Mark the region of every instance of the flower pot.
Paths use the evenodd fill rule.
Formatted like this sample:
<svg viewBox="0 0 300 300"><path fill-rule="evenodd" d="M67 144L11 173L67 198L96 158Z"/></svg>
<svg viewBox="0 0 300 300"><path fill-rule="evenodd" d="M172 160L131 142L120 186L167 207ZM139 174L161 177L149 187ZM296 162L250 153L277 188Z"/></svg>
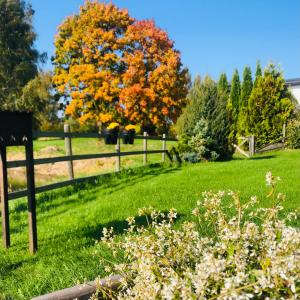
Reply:
<svg viewBox="0 0 300 300"><path fill-rule="evenodd" d="M103 131L105 144L109 144L116 145L118 140L118 129L104 129Z"/></svg>
<svg viewBox="0 0 300 300"><path fill-rule="evenodd" d="M134 144L135 130L131 130L127 131L125 129L122 134L123 144Z"/></svg>

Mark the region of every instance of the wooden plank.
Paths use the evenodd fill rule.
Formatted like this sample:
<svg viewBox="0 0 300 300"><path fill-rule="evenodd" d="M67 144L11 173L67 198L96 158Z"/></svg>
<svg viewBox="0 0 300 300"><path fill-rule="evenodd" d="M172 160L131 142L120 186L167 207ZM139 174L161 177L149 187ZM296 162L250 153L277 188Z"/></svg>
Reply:
<svg viewBox="0 0 300 300"><path fill-rule="evenodd" d="M36 138L46 137L61 138L69 137L76 138L102 138L105 136L101 133L83 133L77 132L79 133L71 132L73 133L55 132L44 132L34 131L33 133L33 137ZM147 136L147 140L162 140L162 136ZM166 137L166 141L178 141L178 139L170 137ZM142 135L135 135L135 139L143 139L146 138ZM120 134L120 137L122 137L122 134Z"/></svg>
<svg viewBox="0 0 300 300"><path fill-rule="evenodd" d="M65 148L66 156L72 156L72 146L71 137L65 137ZM70 160L68 160L68 171L69 179L74 179L74 173L73 162L70 158ZM66 133L70 133L70 128L69 124L64 124L64 132Z"/></svg>
<svg viewBox="0 0 300 300"><path fill-rule="evenodd" d="M120 154L118 154L114 152L109 153L89 154L78 155L68 156L61 156L57 157L45 158L34 159L34 165L48 164L50 163L65 162L71 160L75 161L76 160L82 160L89 159L102 158L115 157L119 155L122 156L138 155L145 154L145 151L130 151L128 152L120 152ZM13 168L22 167L26 166L26 160L19 160L15 161L8 161L7 164L7 168ZM148 150L147 153L150 154L161 153L164 151L162 150Z"/></svg>
<svg viewBox="0 0 300 300"><path fill-rule="evenodd" d="M243 136L243 141L237 146L239 147L243 146L248 140L248 138L244 138Z"/></svg>
<svg viewBox="0 0 300 300"><path fill-rule="evenodd" d="M37 187L35 189L36 194L56 189L68 186L74 184L96 179L100 176L106 175L111 173L104 173L104 174L92 176L77 178L72 180L68 180L55 183L43 186ZM20 190L22 191L17 191L9 193L8 196L8 200L14 200L20 198L21 198L27 195L27 190ZM135 155L145 153L142 151L136 151L134 152L129 152L130 154L128 155ZM162 150L151 150L147 152L150 153L154 153L152 154L158 153L162 153ZM121 154L124 154L124 152L119 154L122 156ZM167 155L168 155L168 151L166 150ZM115 156L117 155L114 152Z"/></svg>
<svg viewBox="0 0 300 300"><path fill-rule="evenodd" d="M269 143L262 146L258 149L256 150L259 151L260 151L268 147L278 143L281 142L282 144L283 138L281 137Z"/></svg>
<svg viewBox="0 0 300 300"><path fill-rule="evenodd" d="M274 144L270 144L263 148L256 150L256 153L261 153L271 151L282 149L284 149L284 143L278 143Z"/></svg>
<svg viewBox="0 0 300 300"><path fill-rule="evenodd" d="M250 158L249 154L247 153L238 146L234 144L233 145L238 152L240 152L240 153L248 158Z"/></svg>
<svg viewBox="0 0 300 300"><path fill-rule="evenodd" d="M143 141L146 137L147 140L160 140L160 142L163 138L160 136L149 136L145 137L144 135L135 135L135 139L143 139ZM168 141L178 141L178 139L170 137L166 137L165 140Z"/></svg>
<svg viewBox="0 0 300 300"><path fill-rule="evenodd" d="M162 145L162 152L163 150L162 155L162 161L165 162L166 158L166 134L163 134Z"/></svg>
<svg viewBox="0 0 300 300"><path fill-rule="evenodd" d="M256 136L252 135L248 137L249 139L249 155L250 157L254 156L255 152L255 137Z"/></svg>
<svg viewBox="0 0 300 300"><path fill-rule="evenodd" d="M147 163L147 132L144 132L143 137L144 135L143 144L143 149L144 153L143 158L143 164L146 165Z"/></svg>
<svg viewBox="0 0 300 300"><path fill-rule="evenodd" d="M35 192L34 171L33 148L32 140L31 139L25 147L26 155L26 167L27 187L28 209L29 236L29 247L30 253L34 254L37 250L37 236L36 213L36 205Z"/></svg>
<svg viewBox="0 0 300 300"><path fill-rule="evenodd" d="M117 290L121 283L122 276L117 275L112 276L97 280L78 285L73 287L57 291L45 295L32 298L32 300L71 300L75 299L80 300L86 300L91 299L92 296L96 291L99 286L106 290ZM102 297L98 299L103 299Z"/></svg>
<svg viewBox="0 0 300 300"><path fill-rule="evenodd" d="M120 148L120 138L118 138L117 145L115 146L116 148L116 172L120 172L121 167L121 163Z"/></svg>
<svg viewBox="0 0 300 300"><path fill-rule="evenodd" d="M0 150L0 196L1 204L2 226L2 235L3 243L5 248L9 248L10 246L10 236L9 215L9 208L8 199L9 201L8 193L8 189L7 168L7 158L6 147L1 145Z"/></svg>

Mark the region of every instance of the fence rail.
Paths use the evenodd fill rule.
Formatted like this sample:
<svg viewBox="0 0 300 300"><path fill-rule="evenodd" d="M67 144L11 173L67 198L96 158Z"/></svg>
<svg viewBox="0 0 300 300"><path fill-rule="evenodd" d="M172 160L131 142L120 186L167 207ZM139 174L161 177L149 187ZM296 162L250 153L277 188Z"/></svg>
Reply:
<svg viewBox="0 0 300 300"><path fill-rule="evenodd" d="M44 158L34 159L34 165L39 165L51 163L54 163L70 161L83 160L101 158L108 158L122 156L140 155L143 154L152 154L163 153L167 150L147 150L145 151L138 151L122 152L116 153L112 152L108 153L90 154L75 155L65 156L61 156L48 158ZM26 160L18 160L14 161L8 161L7 164L7 168L11 168L24 167L26 166Z"/></svg>
<svg viewBox="0 0 300 300"><path fill-rule="evenodd" d="M64 138L68 137L75 138L103 138L105 135L102 133L89 133L69 132L44 132L34 131L33 133L33 137L36 138L41 138L45 137L52 138L50 137L57 138ZM161 140L165 139L167 141L177 141L177 139L172 137L167 137L163 138L162 136L149 136L139 135L135 135L135 139L159 140ZM122 133L120 133L118 137L122 138Z"/></svg>
<svg viewBox="0 0 300 300"><path fill-rule="evenodd" d="M142 135L136 135L134 139L142 139L144 140L142 144L144 150L136 151L120 151L120 140L123 134L119 134L118 138L118 142L116 146L116 152L100 153L72 155L72 138L103 138L105 134L99 133L81 133L71 132L69 126L65 124L64 132L39 132L37 131L33 132L33 138L41 138L45 137L50 138L58 138L65 139L65 149L66 155L62 156L42 158L38 158L34 159L34 165L52 164L62 162L68 162L68 167L69 180L67 180L38 187L35 188L35 192L38 193L49 191L74 184L98 178L101 175L76 178L75 180L74 176L73 161L116 157L116 172L120 171L121 167L121 162L120 158L126 156L139 155L143 155L143 164L147 165L147 154L162 154L162 161L165 161L166 155L168 152L166 145L166 141L177 141L177 138L168 137L164 134L163 136L148 136L146 132ZM162 150L147 150L148 140L155 140L162 141ZM26 160L17 160L13 161L7 161L7 168L13 168L26 167ZM27 195L27 190L23 190L19 191L11 192L8 195L8 199L11 200L21 198Z"/></svg>

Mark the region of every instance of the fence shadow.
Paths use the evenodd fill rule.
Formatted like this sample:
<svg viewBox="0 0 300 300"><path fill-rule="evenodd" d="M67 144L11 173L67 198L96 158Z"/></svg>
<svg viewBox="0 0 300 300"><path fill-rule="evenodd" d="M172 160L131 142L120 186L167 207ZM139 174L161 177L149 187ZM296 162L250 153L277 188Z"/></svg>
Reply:
<svg viewBox="0 0 300 300"><path fill-rule="evenodd" d="M107 193L110 194L121 190L126 187L148 181L155 177L165 174L176 172L180 170L181 166L171 166L165 167L160 164L154 164L146 167L142 167L134 169L128 169L118 173L102 175L92 182L88 181L84 183L75 184L74 186L66 187L59 190L43 193L37 196L37 214L38 218L41 213L48 213L43 216L43 220L58 216L64 214L68 209L68 207L72 207L73 205L95 201L102 201L98 197L96 193L99 188L101 188L103 194ZM28 208L26 199L17 204L13 209L11 219L18 222L21 218L20 214L26 212ZM23 227L13 227L11 232L16 233L23 231ZM52 214L49 212L57 207L62 206L65 208ZM56 201L58 198L66 198L62 201ZM89 195L85 195L85 191L89 191ZM91 195L94 190L96 192Z"/></svg>

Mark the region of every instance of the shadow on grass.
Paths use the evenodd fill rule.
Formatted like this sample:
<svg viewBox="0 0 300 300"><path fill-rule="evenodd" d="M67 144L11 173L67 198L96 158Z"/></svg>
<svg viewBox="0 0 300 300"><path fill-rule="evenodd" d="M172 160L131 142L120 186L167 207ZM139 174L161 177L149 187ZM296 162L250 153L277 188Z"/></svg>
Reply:
<svg viewBox="0 0 300 300"><path fill-rule="evenodd" d="M276 155L267 155L261 154L263 155L260 155L248 158L243 156L236 156L231 159L235 161L248 160L263 160L275 158L278 156Z"/></svg>
<svg viewBox="0 0 300 300"><path fill-rule="evenodd" d="M130 186L150 180L154 177L164 174L175 172L181 169L179 166L169 166L165 167L160 164L155 164L143 167L132 169L128 169L124 170L119 173L113 173L102 175L93 180L78 184L52 192L47 192L42 194L37 197L37 217L43 213L43 220L58 216L65 213L69 208L79 204L101 200L97 194L97 192L101 187L101 192L111 194L124 188ZM20 213L26 212L28 207L26 200L17 204L12 211L11 219L17 222L21 220ZM23 226L18 226L11 230L14 233L18 233L24 230ZM54 209L60 207L64 208L59 211L55 210L53 213L49 213ZM61 201L54 201L58 198L65 198Z"/></svg>
<svg viewBox="0 0 300 300"><path fill-rule="evenodd" d="M86 247L94 245L95 241L99 241L103 235L103 228L113 228L114 235L120 235L124 234L129 227L128 223L125 219L123 220L114 220L103 224L100 222L97 224L93 224L93 226L87 226L80 228L77 232L72 231L68 231L60 234L55 237L55 238L51 240L51 243L57 244L58 243L63 243L64 245L64 240L76 239L82 242L82 246ZM139 227L143 226L144 228L149 226L147 219L151 220L150 214L146 216L135 216L135 224ZM177 218L173 221L176 223L180 221L186 214L177 214ZM45 235L39 244L47 244L49 247L49 241ZM169 211L163 211L164 214L167 215Z"/></svg>
<svg viewBox="0 0 300 300"><path fill-rule="evenodd" d="M276 155L266 155L262 156L255 156L250 159L252 160L260 160L271 159L277 157Z"/></svg>

